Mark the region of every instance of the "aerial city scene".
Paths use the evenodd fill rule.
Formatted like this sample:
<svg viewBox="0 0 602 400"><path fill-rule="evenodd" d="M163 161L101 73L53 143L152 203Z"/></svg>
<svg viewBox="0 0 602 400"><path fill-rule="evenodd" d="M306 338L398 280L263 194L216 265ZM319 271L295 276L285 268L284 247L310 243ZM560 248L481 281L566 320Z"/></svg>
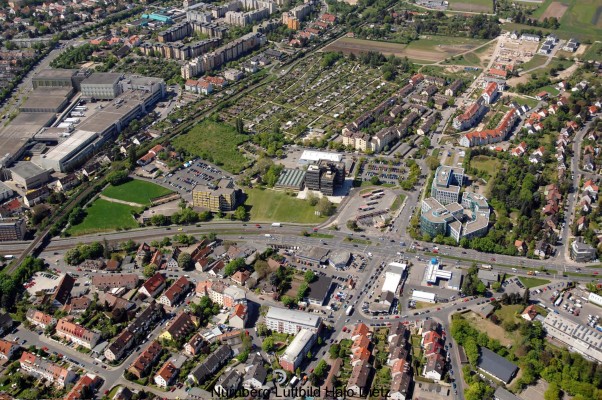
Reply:
<svg viewBox="0 0 602 400"><path fill-rule="evenodd" d="M602 0L0 0L0 399L201 400L226 399L517 400L602 400L602 93Z"/></svg>

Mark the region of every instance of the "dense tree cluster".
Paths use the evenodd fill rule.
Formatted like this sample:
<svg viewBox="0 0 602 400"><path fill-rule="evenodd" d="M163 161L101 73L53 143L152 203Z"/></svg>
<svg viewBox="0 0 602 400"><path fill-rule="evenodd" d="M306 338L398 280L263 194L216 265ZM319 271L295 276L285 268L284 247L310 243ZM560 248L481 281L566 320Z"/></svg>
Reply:
<svg viewBox="0 0 602 400"><path fill-rule="evenodd" d="M462 287L462 292L468 296L479 295L484 295L487 289L485 285L478 277L478 267L474 264L473 264L466 275L463 282Z"/></svg>
<svg viewBox="0 0 602 400"><path fill-rule="evenodd" d="M74 248L69 250L65 254L64 259L67 264L72 265L77 265L87 259L95 259L103 256L104 249L103 245L99 242L95 242L88 245L84 244L80 244Z"/></svg>
<svg viewBox="0 0 602 400"><path fill-rule="evenodd" d="M15 305L18 294L22 287L23 283L27 281L34 273L40 271L44 268L44 264L42 260L28 256L23 261L20 266L15 269L10 275L5 272L0 273L0 306L6 310L11 310Z"/></svg>

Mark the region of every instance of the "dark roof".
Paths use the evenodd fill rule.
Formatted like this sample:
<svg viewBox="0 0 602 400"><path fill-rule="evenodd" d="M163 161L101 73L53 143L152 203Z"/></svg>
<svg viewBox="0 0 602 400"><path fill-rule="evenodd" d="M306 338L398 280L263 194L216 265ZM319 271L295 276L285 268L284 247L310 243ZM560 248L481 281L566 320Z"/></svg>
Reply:
<svg viewBox="0 0 602 400"><path fill-rule="evenodd" d="M255 379L261 383L263 384L265 381L267 374L267 372L265 368L262 363L258 364L255 364L249 369L245 375L244 379L246 380Z"/></svg>
<svg viewBox="0 0 602 400"><path fill-rule="evenodd" d="M494 394L494 399L497 400L520 400L520 398L516 396L502 387L500 385L496 390Z"/></svg>
<svg viewBox="0 0 602 400"><path fill-rule="evenodd" d="M61 280L53 296L53 300L63 305L67 304L71 292L73 288L75 283L75 279L70 275L66 274Z"/></svg>
<svg viewBox="0 0 602 400"><path fill-rule="evenodd" d="M309 284L309 292L307 297L311 299L319 302L323 302L329 291L332 285L332 277L317 276L319 277L313 282Z"/></svg>
<svg viewBox="0 0 602 400"><path fill-rule="evenodd" d="M493 376L507 383L513 378L517 371L518 367L503 357L498 355L485 347L481 347L481 353L477 364L479 368Z"/></svg>

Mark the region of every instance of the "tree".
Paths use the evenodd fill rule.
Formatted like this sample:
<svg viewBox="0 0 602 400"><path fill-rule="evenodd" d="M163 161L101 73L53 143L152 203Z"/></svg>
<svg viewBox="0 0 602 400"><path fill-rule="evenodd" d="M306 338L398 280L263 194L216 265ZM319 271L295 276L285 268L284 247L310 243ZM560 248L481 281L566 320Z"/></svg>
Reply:
<svg viewBox="0 0 602 400"><path fill-rule="evenodd" d="M135 169L137 160L137 156L135 146L133 145L132 144L128 150L128 168L131 170Z"/></svg>
<svg viewBox="0 0 602 400"><path fill-rule="evenodd" d="M501 283L499 282L494 282L492 285L492 289L497 292L499 292L501 287Z"/></svg>
<svg viewBox="0 0 602 400"><path fill-rule="evenodd" d="M553 382L551 382L548 387L544 394L544 399L547 400L559 400L562 398L560 388L557 383Z"/></svg>
<svg viewBox="0 0 602 400"><path fill-rule="evenodd" d="M335 344L332 344L329 350L330 357L335 360L338 356L339 358L339 353L341 348L339 344L337 343L333 343Z"/></svg>
<svg viewBox="0 0 602 400"><path fill-rule="evenodd" d="M272 337L268 337L264 339L262 343L262 349L267 352L269 352L273 350L274 348L274 340Z"/></svg>
<svg viewBox="0 0 602 400"><path fill-rule="evenodd" d="M310 205L312 206L316 206L318 203L319 199L313 192L309 192L306 198Z"/></svg>
<svg viewBox="0 0 602 400"><path fill-rule="evenodd" d="M126 182L130 179L129 176L129 172L125 170L117 170L119 171L114 171L107 175L107 180L111 185L116 186L117 186Z"/></svg>
<svg viewBox="0 0 602 400"><path fill-rule="evenodd" d="M257 324L256 327L257 333L258 335L263 337L268 335L269 331L266 325L264 324Z"/></svg>
<svg viewBox="0 0 602 400"><path fill-rule="evenodd" d="M428 158L427 156L426 163L427 165L431 171L434 171L439 167L440 163L437 157L433 156L429 156Z"/></svg>
<svg viewBox="0 0 602 400"><path fill-rule="evenodd" d="M189 270L192 266L192 258L190 254L185 252L181 252L177 260L179 267L183 269L184 270Z"/></svg>
<svg viewBox="0 0 602 400"><path fill-rule="evenodd" d="M156 214L151 217L151 224L155 226L163 226L169 224L169 219L165 216L161 214Z"/></svg>
<svg viewBox="0 0 602 400"><path fill-rule="evenodd" d="M243 206L238 206L234 212L234 217L239 220L242 221L246 221L248 218L248 214L246 208Z"/></svg>
<svg viewBox="0 0 602 400"><path fill-rule="evenodd" d="M382 183L377 175L375 175L370 178L370 183L373 185L379 185Z"/></svg>
<svg viewBox="0 0 602 400"><path fill-rule="evenodd" d="M288 296L285 295L281 297L281 301L285 307L289 307L296 303L295 302L294 299Z"/></svg>
<svg viewBox="0 0 602 400"><path fill-rule="evenodd" d="M232 275L241 269L245 267L245 263L244 258L239 258L229 262L224 269L224 275L226 276L230 276Z"/></svg>
<svg viewBox="0 0 602 400"><path fill-rule="evenodd" d="M156 264L151 263L151 264L146 265L143 270L143 272L144 276L148 278L152 276L157 272L158 268Z"/></svg>
<svg viewBox="0 0 602 400"><path fill-rule="evenodd" d="M336 208L333 203L329 201L327 197L322 197L319 201L317 205L317 209L320 213L321 215L325 216L329 216L333 215L336 209Z"/></svg>
<svg viewBox="0 0 602 400"><path fill-rule="evenodd" d="M212 218L212 213L209 211L204 211L199 213L198 218L200 222L206 222L211 220Z"/></svg>
<svg viewBox="0 0 602 400"><path fill-rule="evenodd" d="M325 360L321 359L316 366L314 370L314 374L320 379L323 379L326 375L328 365Z"/></svg>
<svg viewBox="0 0 602 400"><path fill-rule="evenodd" d="M307 270L304 275L304 278L305 282L310 283L312 283L316 278L316 276L314 272L310 270Z"/></svg>

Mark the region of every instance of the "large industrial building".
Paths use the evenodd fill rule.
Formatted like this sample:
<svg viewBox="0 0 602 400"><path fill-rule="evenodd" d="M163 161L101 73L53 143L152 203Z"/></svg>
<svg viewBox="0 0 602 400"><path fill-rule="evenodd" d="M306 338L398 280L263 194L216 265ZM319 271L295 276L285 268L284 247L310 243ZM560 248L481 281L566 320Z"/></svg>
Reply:
<svg viewBox="0 0 602 400"><path fill-rule="evenodd" d="M16 184L28 190L37 188L49 182L50 180L50 171L28 161L22 161L17 163L12 167L10 168L12 179Z"/></svg>
<svg viewBox="0 0 602 400"><path fill-rule="evenodd" d="M597 331L586 326L577 323L567 318L555 313L550 312L545 318L543 322L543 327L547 335L567 345L569 350L576 352L584 356L585 358L593 360L599 363L602 362L602 332Z"/></svg>
<svg viewBox="0 0 602 400"><path fill-rule="evenodd" d="M34 90L27 101L20 107L20 114L8 125L0 129L0 167L7 168L28 152L32 156L30 164L36 164L45 169L63 172L68 172L78 167L110 140L114 139L131 121L149 112L154 105L166 95L166 85L162 79L110 73L92 73L88 70L54 70L50 69L41 71L32 79ZM74 93L81 90L81 100L110 100L98 104L91 110L87 110L81 123L74 128L73 124L60 121L55 128L53 125L62 111L61 119L69 113L76 114L68 103Z"/></svg>
<svg viewBox="0 0 602 400"><path fill-rule="evenodd" d="M0 241L10 241L23 240L27 231L25 219L21 218L17 218L13 219L0 219Z"/></svg>

